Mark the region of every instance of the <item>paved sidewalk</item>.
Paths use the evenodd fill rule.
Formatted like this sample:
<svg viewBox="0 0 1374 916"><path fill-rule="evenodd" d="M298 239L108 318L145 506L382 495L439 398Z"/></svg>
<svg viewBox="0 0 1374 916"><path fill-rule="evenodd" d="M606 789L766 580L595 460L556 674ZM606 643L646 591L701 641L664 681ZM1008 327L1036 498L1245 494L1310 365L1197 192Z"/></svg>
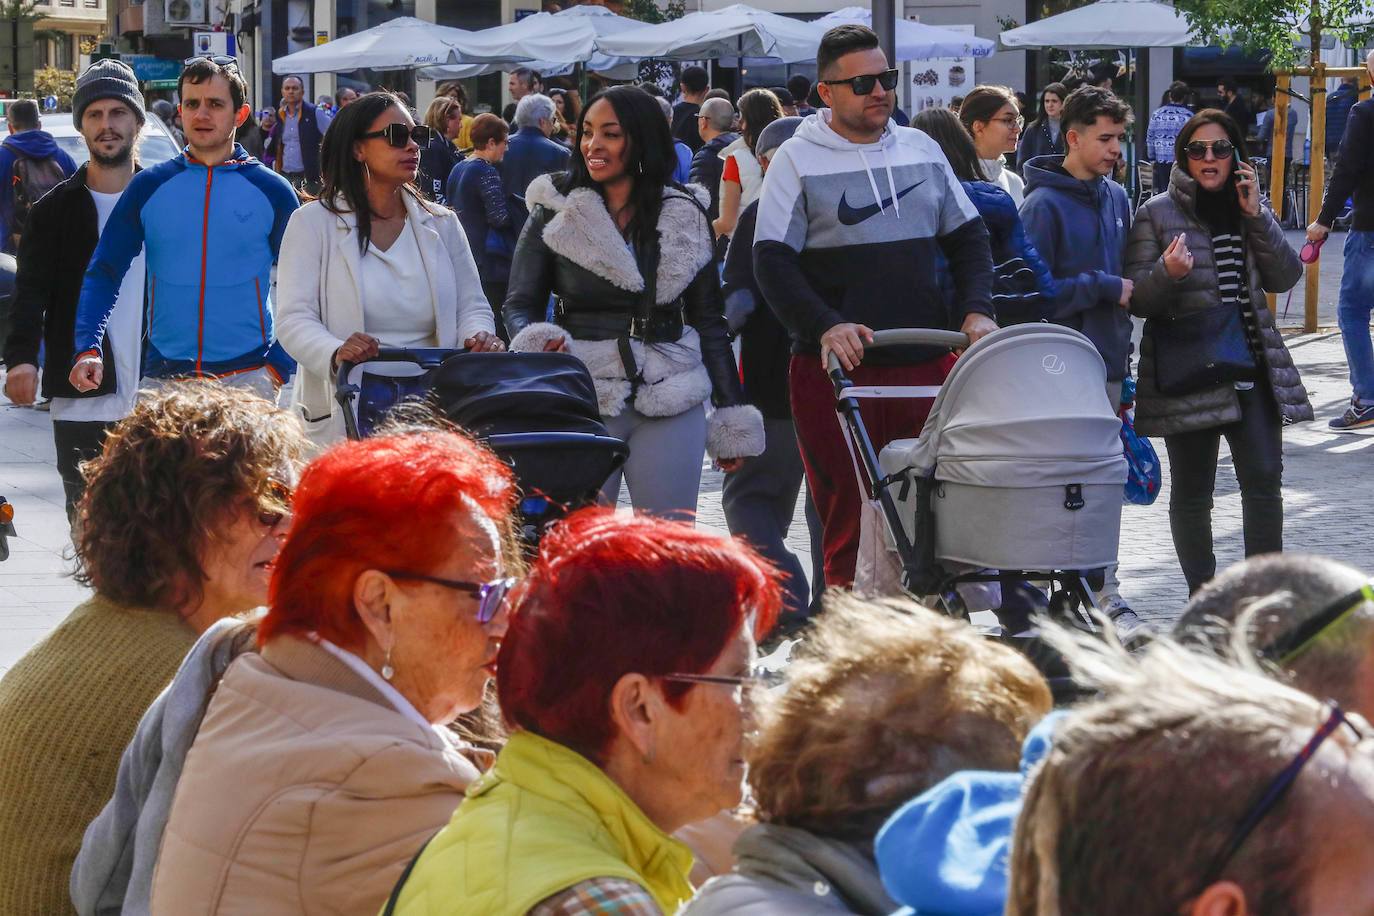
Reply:
<svg viewBox="0 0 1374 916"><path fill-rule="evenodd" d="M1285 429L1285 544L1288 550L1326 554L1374 571L1374 541L1360 494L1368 492L1374 436L1328 433L1325 422L1343 410L1349 394L1340 334L1330 331L1311 335L1292 334L1287 340L1316 407L1317 421ZM47 413L11 406L0 396L0 492L14 503L19 537L13 540L11 560L0 564L0 672L6 668L71 611L86 593L68 577L71 550ZM1186 600L1186 589L1177 566L1168 526L1168 470L1161 442L1156 445L1166 463L1164 490L1153 507L1127 506L1123 518L1121 548L1122 592L1142 616L1165 624L1177 616ZM1230 461L1223 442L1213 524L1219 567L1240 559L1243 554L1240 501ZM724 532L726 527L720 504L722 474L705 465L698 519L701 525ZM809 570L808 538L799 508L789 543Z"/></svg>

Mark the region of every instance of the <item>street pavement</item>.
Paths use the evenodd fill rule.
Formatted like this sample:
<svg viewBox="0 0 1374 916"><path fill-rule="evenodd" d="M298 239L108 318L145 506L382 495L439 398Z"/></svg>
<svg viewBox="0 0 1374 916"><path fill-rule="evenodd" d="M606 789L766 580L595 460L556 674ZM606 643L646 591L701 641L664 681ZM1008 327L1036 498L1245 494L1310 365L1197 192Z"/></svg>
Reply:
<svg viewBox="0 0 1374 916"><path fill-rule="evenodd" d="M1368 492L1364 477L1374 456L1374 435L1329 433L1325 421L1343 411L1350 395L1340 334L1331 329L1314 334L1290 333L1286 339L1316 408L1317 421L1285 428L1285 545L1288 550L1325 554L1374 571L1374 543L1360 494ZM0 395L0 492L15 505L18 537L11 540L11 559L0 564L0 673L72 611L88 592L71 578L72 552L64 511L62 486L56 471L49 413L13 406ZM1169 478L1162 442L1155 444L1165 465L1165 486L1154 506L1126 506L1122 520L1120 568L1123 595L1142 616L1164 626L1178 615L1188 596L1172 548L1167 513ZM1219 569L1243 557L1240 502L1230 458L1223 441L1213 518ZM697 524L725 533L726 528L720 501L722 475L705 463ZM800 506L788 542L810 570L808 540ZM1335 283L1324 277L1323 323L1334 324ZM1339 235L1323 250L1323 261L1339 251ZM1301 313L1301 290L1295 296L1294 309ZM1006 523L1001 519L988 519L990 525Z"/></svg>

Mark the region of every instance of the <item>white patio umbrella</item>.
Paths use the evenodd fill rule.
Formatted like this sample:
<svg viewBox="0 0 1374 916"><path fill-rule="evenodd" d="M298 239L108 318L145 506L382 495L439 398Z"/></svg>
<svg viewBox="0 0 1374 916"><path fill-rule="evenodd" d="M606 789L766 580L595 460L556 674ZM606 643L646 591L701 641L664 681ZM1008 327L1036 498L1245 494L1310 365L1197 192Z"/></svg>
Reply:
<svg viewBox="0 0 1374 916"><path fill-rule="evenodd" d="M1052 47L1069 50L1084 50L1188 46L1195 41L1185 17L1171 5L1153 0L1099 0L1088 5L1074 9L1001 33L1000 42L1005 49L1028 50Z"/></svg>
<svg viewBox="0 0 1374 916"><path fill-rule="evenodd" d="M609 56L597 51L597 40L604 35L614 35L647 27L647 23L614 14L604 7L579 5L553 14L541 12L512 23L470 33L461 40L455 50L458 64L427 68L420 76L439 79L465 78L517 67L527 67L547 76L562 75L572 71L574 64L585 63L587 69L629 79L638 74L638 59Z"/></svg>
<svg viewBox="0 0 1374 916"><path fill-rule="evenodd" d="M820 36L825 31L816 25L737 3L716 11L691 13L678 19L598 39L598 48L603 54L637 59L716 60L726 61L742 57L749 61L779 61L791 63L815 59Z"/></svg>
<svg viewBox="0 0 1374 916"><path fill-rule="evenodd" d="M412 17L399 17L369 29L274 59L271 66L275 74L334 72L346 72L361 68L380 70L410 69L458 62L455 50L458 41L471 33L466 30L441 26Z"/></svg>
<svg viewBox="0 0 1374 916"><path fill-rule="evenodd" d="M904 19L895 21L896 60L901 61L964 57L985 58L995 53L996 41ZM814 20L815 24L828 28L843 24L857 24L872 27L871 10L860 7L846 7Z"/></svg>

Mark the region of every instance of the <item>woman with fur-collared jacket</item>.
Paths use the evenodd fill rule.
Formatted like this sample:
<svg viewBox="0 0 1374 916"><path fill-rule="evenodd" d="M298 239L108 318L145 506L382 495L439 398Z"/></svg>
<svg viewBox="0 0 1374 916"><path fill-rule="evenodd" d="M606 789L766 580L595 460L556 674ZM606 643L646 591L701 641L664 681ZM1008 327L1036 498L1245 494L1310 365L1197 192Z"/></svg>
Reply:
<svg viewBox="0 0 1374 916"><path fill-rule="evenodd" d="M703 190L670 182L675 159L670 134L653 98L633 87L617 87L598 94L581 114L569 172L531 182L525 200L532 209L513 256L509 291L502 310L513 350L562 350L578 356L590 369L607 429L631 447L624 473L634 508L664 515L686 515L696 511L703 448L727 472L737 469L742 459L763 453L763 417L744 400L725 320ZM614 504L621 484L619 472L607 481L603 498ZM557 296L553 323L543 322L550 294ZM707 419L708 398L715 408Z"/></svg>

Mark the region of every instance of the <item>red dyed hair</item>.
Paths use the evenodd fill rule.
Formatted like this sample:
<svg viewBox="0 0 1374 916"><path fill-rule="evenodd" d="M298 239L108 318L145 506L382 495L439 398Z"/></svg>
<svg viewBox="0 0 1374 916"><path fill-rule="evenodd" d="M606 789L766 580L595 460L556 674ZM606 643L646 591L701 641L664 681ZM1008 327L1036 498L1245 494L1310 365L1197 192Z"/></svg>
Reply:
<svg viewBox="0 0 1374 916"><path fill-rule="evenodd" d="M690 525L642 516L616 515L605 509L586 509L573 514L546 535L538 561L514 597L509 627L499 653L497 680L501 708L509 723L558 742L599 763L616 732L609 711L612 689L621 677L633 671L648 676L706 671L750 617L757 637L772 629L781 605L779 574L745 544L699 530ZM663 683L665 697L678 707L692 684Z"/></svg>
<svg viewBox="0 0 1374 916"><path fill-rule="evenodd" d="M444 524L456 510L477 506L505 532L516 497L515 483L508 467L483 446L468 437L446 430L378 437L339 445L307 465L294 495L292 527L277 560L270 587L269 610L257 629L260 646L279 635L315 632L339 646L358 652L366 644L367 632L352 602L356 578L367 569L401 568L418 573L433 573L456 547L454 534Z"/></svg>

